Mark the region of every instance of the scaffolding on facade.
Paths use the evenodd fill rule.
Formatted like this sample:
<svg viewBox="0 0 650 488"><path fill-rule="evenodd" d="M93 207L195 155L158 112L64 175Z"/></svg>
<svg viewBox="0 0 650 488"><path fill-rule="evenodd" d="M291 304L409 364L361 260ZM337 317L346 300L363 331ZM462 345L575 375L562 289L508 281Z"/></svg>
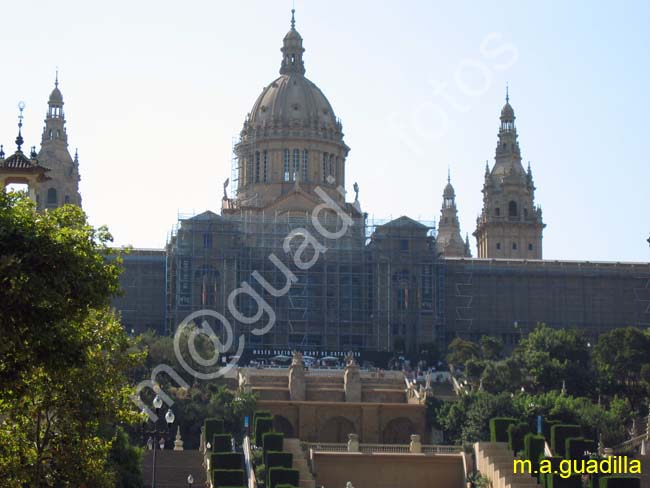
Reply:
<svg viewBox="0 0 650 488"><path fill-rule="evenodd" d="M476 341L482 334L500 337L507 344L514 344L539 323L562 328L579 327L591 338L615 327L634 326L646 328L650 326L650 263L593 262L581 261L446 258L446 281L451 287L447 300L454 304L455 312L453 319L449 316L448 331Z"/></svg>
<svg viewBox="0 0 650 488"><path fill-rule="evenodd" d="M368 249L367 240L391 222L387 220L367 220L365 216L358 217L345 235L338 239L323 238L315 228L310 212L266 215L252 215L243 210L223 215L206 212L193 216L181 215L168 238L168 312L170 333L192 310L213 307L225 315L227 311L227 294L246 281L268 302L275 314L277 322L272 331L263 337L246 332L250 347L263 348L292 347L323 350L376 350L390 348L392 339L374 326L378 315L386 314L388 322L409 317L406 312L418 309L428 300L429 305L425 305L432 315L433 290L422 294L419 284L431 281L423 288L432 290L436 287L431 254L423 255L415 248L406 248L398 251L402 261L422 270L423 275L413 276L407 280L406 303L397 301L389 292L392 285L397 286L398 263L388 268L387 295L376 287L378 261ZM314 265L303 269L292 266L300 239L288 246L284 242L297 229L303 229L324 247ZM288 266L296 279L284 295L273 296L253 277L256 272L275 289L281 290L287 282L286 273L269 259L273 254ZM238 305L246 317L255 315L257 303L241 296ZM337 215L330 221L326 218L321 221L324 227L340 228L341 220ZM418 228L420 238L424 226L427 238L432 235L432 227L427 223ZM310 256L303 253L301 261L310 261ZM423 266L426 260L430 267L428 273ZM402 232L400 239L409 239Z"/></svg>

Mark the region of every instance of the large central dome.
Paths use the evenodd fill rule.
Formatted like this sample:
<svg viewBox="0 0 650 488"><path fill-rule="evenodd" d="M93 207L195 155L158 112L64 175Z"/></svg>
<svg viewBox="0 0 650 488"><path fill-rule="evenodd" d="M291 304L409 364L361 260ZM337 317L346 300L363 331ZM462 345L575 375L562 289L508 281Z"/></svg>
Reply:
<svg viewBox="0 0 650 488"><path fill-rule="evenodd" d="M279 136L278 129L303 129L301 135L341 141L343 137L341 123L337 120L331 105L321 90L305 76L303 39L295 27L295 21L292 16L291 30L284 37L282 51L283 57L280 70L281 76L265 87L255 103L244 124L242 137Z"/></svg>
<svg viewBox="0 0 650 488"><path fill-rule="evenodd" d="M249 125L256 127L272 126L273 125L336 129L338 125L334 112L328 100L319 88L304 76L299 74L283 74L264 89L254 105L249 118Z"/></svg>
<svg viewBox="0 0 650 488"><path fill-rule="evenodd" d="M280 76L263 89L245 120L239 141L235 146L236 164L236 200L224 199L225 210L233 212L247 211L271 215L289 212L296 212L302 215L323 201L316 189L321 188L336 202L345 206L344 192L338 189L345 186L345 165L349 149L344 142L341 123L336 117L331 105L321 90L305 76L303 39L295 27L295 21L292 14L291 28L283 39Z"/></svg>

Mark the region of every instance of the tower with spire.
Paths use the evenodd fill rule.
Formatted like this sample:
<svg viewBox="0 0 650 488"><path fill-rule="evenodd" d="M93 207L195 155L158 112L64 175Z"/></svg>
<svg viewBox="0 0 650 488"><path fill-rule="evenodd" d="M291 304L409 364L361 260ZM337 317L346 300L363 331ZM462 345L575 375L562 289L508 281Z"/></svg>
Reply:
<svg viewBox="0 0 650 488"><path fill-rule="evenodd" d="M483 209L477 220L477 228L473 235L477 238L478 258L535 259L542 259L542 234L544 227L541 208L535 205L534 194L535 190L530 162L526 171L522 164L514 111L510 103L508 89L506 89L506 102L501 111L499 132L494 165L491 170L486 161L486 167L483 191Z"/></svg>
<svg viewBox="0 0 650 488"><path fill-rule="evenodd" d="M448 170L448 181L443 192L443 201L436 240L436 251L444 257L471 257L469 243L464 243L461 235L455 199L455 191L451 183L450 173Z"/></svg>
<svg viewBox="0 0 650 488"><path fill-rule="evenodd" d="M68 149L68 141L65 116L63 109L64 104L62 94L59 88L58 71L55 80L55 86L49 97L45 123L42 135L41 148L38 154L38 160L50 169L48 181L41 184L37 192L37 205L39 209L51 209L67 204L74 204L80 206L82 202L78 186L80 178L79 171L78 156L76 152L73 159Z"/></svg>

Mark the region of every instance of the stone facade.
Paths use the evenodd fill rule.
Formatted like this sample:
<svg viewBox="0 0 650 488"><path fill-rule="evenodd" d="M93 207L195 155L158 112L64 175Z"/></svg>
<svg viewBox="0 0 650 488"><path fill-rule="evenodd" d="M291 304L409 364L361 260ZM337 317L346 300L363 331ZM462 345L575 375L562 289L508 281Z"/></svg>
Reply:
<svg viewBox="0 0 650 488"><path fill-rule="evenodd" d="M47 175L50 179L38 186L36 199L39 210L55 208L65 204L73 204L81 206L82 202L78 184L80 180L78 155L75 151L74 159L70 154L68 147L68 140L65 116L63 109L64 104L62 94L58 86L58 75L54 88L48 100L48 110L46 115L41 144L41 148L38 154L39 161L50 170Z"/></svg>
<svg viewBox="0 0 650 488"><path fill-rule="evenodd" d="M340 123L324 93L305 77L303 40L293 24L283 41L280 77L265 87L245 120L236 149L238 171L233 195L224 192L221 215L208 211L180 220L173 230L164 251L166 275L157 285L166 296L166 308L158 311L159 328L171 333L188 314L206 307L222 314L232 323L235 335L244 334L247 353L253 355L276 350L312 351L319 356L353 350L367 356L374 352L413 351L433 341L441 351L456 336L477 339L483 334L496 335L511 345L540 321L554 327L583 327L593 334L624 325L650 327L650 264L633 264L542 261L542 210L535 204L532 170L523 168L513 109L507 97L501 116L494 166L485 168L484 207L476 228L479 260L469 258L468 242L461 239L455 191L449 179L443 193L443 204L437 230L405 216L374 226L362 211L356 183L354 201L344 192L347 148ZM296 279L285 296L271 296L252 276L256 271L278 290L287 284L287 276L268 260L272 254L289 264L300 248L300 239L294 239L287 251L285 240L290 234L320 236L312 212L324 204L324 197L333 203L319 215L330 232L341 228L344 217L351 223L339 239L318 239L327 249L309 269L290 268ZM251 334L252 325L239 323L228 309L228 296L244 282L250 283L275 313L276 323L266 335ZM118 302L125 318L143 307L141 293L132 287ZM236 301L238 310L248 317L257 314L256 301L240 296ZM126 260L127 274L138 275L138 262ZM324 399L307 387L306 398ZM138 318L135 330L151 325Z"/></svg>
<svg viewBox="0 0 650 488"><path fill-rule="evenodd" d="M397 487L426 488L434 487L445 488L457 488L465 486L465 474L462 455L391 454L387 453L339 453L314 451L312 462L318 486L335 487L347 487L346 483L350 480L354 488L393 488Z"/></svg>
<svg viewBox="0 0 650 488"><path fill-rule="evenodd" d="M464 243L460 231L460 224L458 218L455 196L455 191L451 183L451 178L449 174L447 184L443 193L443 201L440 218L437 229L436 244L436 249L441 256L448 257L471 257L471 253L468 236Z"/></svg>
<svg viewBox="0 0 650 488"><path fill-rule="evenodd" d="M483 210L477 221L477 228L473 235L477 238L478 258L542 259L542 232L545 226L542 220L542 209L535 205L534 196L535 189L530 162L526 172L522 165L514 112L507 94L506 103L501 112L501 123L499 131L494 165L491 171L486 163L483 193Z"/></svg>
<svg viewBox="0 0 650 488"><path fill-rule="evenodd" d="M270 411L275 417L275 429L284 433L286 437L296 437L308 442L324 442L347 443L349 439L349 434L357 434L361 443L409 444L411 435L416 432L426 438L426 409L425 405L333 402L329 401L319 402L302 402L259 400L258 408Z"/></svg>

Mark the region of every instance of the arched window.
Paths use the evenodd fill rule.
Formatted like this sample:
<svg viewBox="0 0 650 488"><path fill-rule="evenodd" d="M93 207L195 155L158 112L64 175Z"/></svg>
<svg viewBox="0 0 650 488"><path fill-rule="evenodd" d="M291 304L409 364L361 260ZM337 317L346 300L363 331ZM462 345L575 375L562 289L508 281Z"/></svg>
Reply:
<svg viewBox="0 0 650 488"><path fill-rule="evenodd" d="M329 170L329 174L335 179L336 179L335 164L335 159L334 155L330 155Z"/></svg>
<svg viewBox="0 0 650 488"><path fill-rule="evenodd" d="M290 153L289 149L285 149L284 152L284 180L285 182L290 181Z"/></svg>
<svg viewBox="0 0 650 488"><path fill-rule="evenodd" d="M260 180L260 152L256 150L255 159L255 181L257 184Z"/></svg>
<svg viewBox="0 0 650 488"><path fill-rule="evenodd" d="M293 180L297 180L299 179L300 171L299 173L300 167L300 150L298 149L294 149L293 152L293 167L292 178Z"/></svg>
<svg viewBox="0 0 650 488"><path fill-rule="evenodd" d="M265 150L263 153L263 181L266 182L268 177L268 152Z"/></svg>
<svg viewBox="0 0 650 488"><path fill-rule="evenodd" d="M517 205L515 201L510 201L509 204L508 209L508 213L509 217L516 217L518 214Z"/></svg>
<svg viewBox="0 0 650 488"><path fill-rule="evenodd" d="M496 217L500 216L500 209L501 208L497 207L495 209L495 216L498 216Z"/></svg>
<svg viewBox="0 0 650 488"><path fill-rule="evenodd" d="M327 153L323 153L322 171L323 177L323 182L327 182L327 171L328 157Z"/></svg>
<svg viewBox="0 0 650 488"><path fill-rule="evenodd" d="M58 201L57 196L57 192L55 188L49 188L47 194L47 204L50 205L57 205Z"/></svg>
<svg viewBox="0 0 650 488"><path fill-rule="evenodd" d="M304 181L308 181L309 163L309 157L308 150L304 149L306 150L303 150L303 161L302 172L302 176L301 180Z"/></svg>

